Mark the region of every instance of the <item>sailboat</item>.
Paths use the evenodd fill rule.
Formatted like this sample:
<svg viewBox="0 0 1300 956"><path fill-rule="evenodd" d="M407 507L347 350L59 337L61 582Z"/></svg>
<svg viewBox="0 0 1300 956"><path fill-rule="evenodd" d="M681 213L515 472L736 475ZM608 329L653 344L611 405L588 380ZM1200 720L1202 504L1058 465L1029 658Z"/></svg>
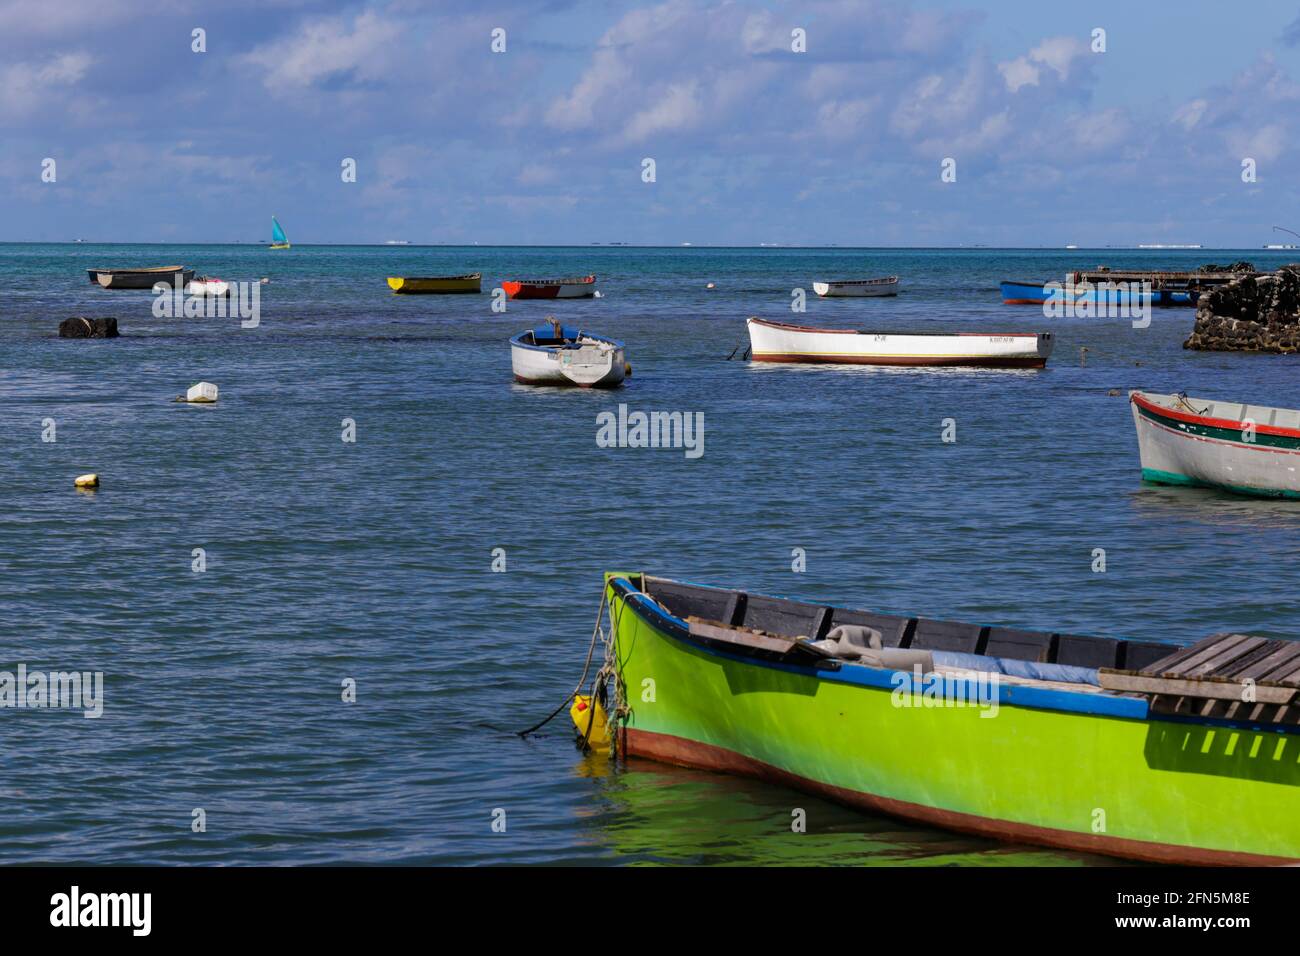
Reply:
<svg viewBox="0 0 1300 956"><path fill-rule="evenodd" d="M273 250L278 249L289 249L291 246L283 229L276 218L272 215L272 242L269 248Z"/></svg>

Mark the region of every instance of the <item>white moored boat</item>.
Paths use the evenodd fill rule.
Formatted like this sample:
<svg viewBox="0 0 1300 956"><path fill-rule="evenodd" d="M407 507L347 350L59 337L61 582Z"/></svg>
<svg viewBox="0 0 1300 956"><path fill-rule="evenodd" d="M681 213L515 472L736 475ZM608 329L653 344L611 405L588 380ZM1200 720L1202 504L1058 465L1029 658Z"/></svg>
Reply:
<svg viewBox="0 0 1300 956"><path fill-rule="evenodd" d="M192 296L198 295L222 297L230 294L230 286L228 282L219 278L206 276L194 279L185 286L185 293Z"/></svg>
<svg viewBox="0 0 1300 956"><path fill-rule="evenodd" d="M892 296L897 294L899 283L898 275L873 279L819 282L813 282L814 292L821 297L873 297Z"/></svg>
<svg viewBox="0 0 1300 956"><path fill-rule="evenodd" d="M1165 395L1131 391L1130 402L1138 439L1143 480L1155 483L1212 487L1253 496L1300 498L1300 410L1191 398L1181 394Z"/></svg>
<svg viewBox="0 0 1300 956"><path fill-rule="evenodd" d="M751 317L747 322L754 362L853 364L911 366L962 366L1012 368L1043 368L1054 346L1052 333L1022 333L994 334L963 332L879 332L794 326Z"/></svg>
<svg viewBox="0 0 1300 956"><path fill-rule="evenodd" d="M563 326L552 318L546 324L521 333L510 340L513 372L516 382L533 385L575 385L583 387L612 387L624 381L627 369L623 343L605 337Z"/></svg>

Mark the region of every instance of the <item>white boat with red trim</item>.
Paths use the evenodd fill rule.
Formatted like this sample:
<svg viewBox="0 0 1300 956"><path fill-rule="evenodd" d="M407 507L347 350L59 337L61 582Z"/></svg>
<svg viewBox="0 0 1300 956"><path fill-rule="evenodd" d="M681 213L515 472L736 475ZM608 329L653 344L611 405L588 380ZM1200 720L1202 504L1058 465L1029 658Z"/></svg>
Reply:
<svg viewBox="0 0 1300 956"><path fill-rule="evenodd" d="M596 290L596 276L592 274L584 277L574 278L527 280L508 280L502 282L502 287L510 299L536 299L581 298L594 297Z"/></svg>
<svg viewBox="0 0 1300 956"><path fill-rule="evenodd" d="M1180 393L1167 395L1131 391L1130 402L1138 440L1143 480L1157 484L1210 487L1251 496L1300 498L1300 410L1196 398Z"/></svg>
<svg viewBox="0 0 1300 956"><path fill-rule="evenodd" d="M897 332L820 328L792 325L751 317L747 322L754 362L887 365L892 366L954 366L1008 368L1043 368L1055 342L1051 333Z"/></svg>
<svg viewBox="0 0 1300 956"><path fill-rule="evenodd" d="M230 294L230 283L217 277L205 276L191 280L185 287L186 294L193 296L198 295L203 296L224 297Z"/></svg>

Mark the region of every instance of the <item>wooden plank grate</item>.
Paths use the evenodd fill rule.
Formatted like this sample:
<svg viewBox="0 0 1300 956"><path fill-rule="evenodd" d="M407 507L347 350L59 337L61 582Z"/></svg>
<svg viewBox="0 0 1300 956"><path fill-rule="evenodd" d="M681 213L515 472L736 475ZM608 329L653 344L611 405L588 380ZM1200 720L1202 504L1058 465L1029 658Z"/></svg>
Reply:
<svg viewBox="0 0 1300 956"><path fill-rule="evenodd" d="M1180 649L1138 671L1103 669L1098 673L1102 687L1112 690L1147 695L1152 713L1294 725L1300 724L1300 642L1268 639L1236 633L1220 633Z"/></svg>

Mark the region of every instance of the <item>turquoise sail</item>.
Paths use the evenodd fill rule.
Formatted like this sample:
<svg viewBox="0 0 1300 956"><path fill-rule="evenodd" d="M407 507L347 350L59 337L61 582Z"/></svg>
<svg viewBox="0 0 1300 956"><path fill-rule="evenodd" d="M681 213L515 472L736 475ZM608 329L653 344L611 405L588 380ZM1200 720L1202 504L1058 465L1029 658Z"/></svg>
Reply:
<svg viewBox="0 0 1300 956"><path fill-rule="evenodd" d="M287 236L275 217L273 215L272 220L272 240L273 244L288 244Z"/></svg>

